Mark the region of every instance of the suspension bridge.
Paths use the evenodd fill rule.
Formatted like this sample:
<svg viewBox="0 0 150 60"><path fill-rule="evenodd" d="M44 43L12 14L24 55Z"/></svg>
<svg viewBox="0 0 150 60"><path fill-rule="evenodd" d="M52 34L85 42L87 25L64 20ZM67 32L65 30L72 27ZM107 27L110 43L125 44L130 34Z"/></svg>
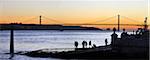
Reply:
<svg viewBox="0 0 150 60"><path fill-rule="evenodd" d="M26 24L34 24L32 23L40 25L45 25L44 22L49 23L51 25L57 24L60 25L77 25L78 26L89 25L87 26L92 25L90 26L94 25L101 26L103 25L108 26L116 26L119 32L120 28L120 26L141 26L139 27L146 25L147 25L147 19L147 16L146 18L142 20L138 20L134 19L124 16L122 16L118 14L119 15L117 15L110 17L100 20L92 21L91 19L92 22L78 23L72 23L62 22L64 21L54 19L49 17L43 16L36 17L29 19L27 19L20 22L22 23L29 22ZM133 23L135 24L131 24L131 22ZM145 21L146 21L146 22L144 22L143 21ZM20 16L19 18L21 18Z"/></svg>

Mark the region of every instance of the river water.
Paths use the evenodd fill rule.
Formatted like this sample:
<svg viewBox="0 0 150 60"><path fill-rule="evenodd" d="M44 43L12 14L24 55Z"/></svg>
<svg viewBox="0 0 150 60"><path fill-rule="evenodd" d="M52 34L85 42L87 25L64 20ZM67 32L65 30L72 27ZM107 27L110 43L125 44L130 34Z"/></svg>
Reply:
<svg viewBox="0 0 150 60"><path fill-rule="evenodd" d="M95 45L100 46L105 45L105 41L106 37L108 40L108 44L110 44L111 40L111 34L114 32L110 31L106 31L94 30L66 30L62 31L56 30L15 30L14 33L14 47L15 51L31 51L41 49L50 48L48 49L61 48L74 48L74 41L78 41L79 43L79 47L83 47L82 46L81 44L84 40L88 42L91 41L92 43L93 44L97 44ZM1 30L0 33L0 60L8 60L6 59L10 57L9 56L8 54L4 54L4 53L8 53L9 51L10 35L10 31L8 30ZM53 60L53 59L55 60L55 58L35 58L22 55L14 55L16 56L12 59L15 60ZM120 32L117 32L118 35L120 35ZM63 60L61 59L56 59L59 60Z"/></svg>

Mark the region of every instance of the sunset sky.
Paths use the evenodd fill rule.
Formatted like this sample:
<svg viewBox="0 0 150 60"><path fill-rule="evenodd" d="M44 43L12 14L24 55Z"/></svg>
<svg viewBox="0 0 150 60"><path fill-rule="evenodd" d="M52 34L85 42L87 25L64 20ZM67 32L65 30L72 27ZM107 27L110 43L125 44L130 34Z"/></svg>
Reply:
<svg viewBox="0 0 150 60"><path fill-rule="evenodd" d="M55 19L53 20L60 21L59 23L63 22L66 23L87 23L96 21L100 20L104 20L110 17L115 16L116 16L116 18L113 18L109 20L111 21L101 22L94 22L97 23L117 23L117 16L119 13L121 16L125 16L137 21L138 21L141 23L143 23L145 17L148 17L149 20L149 14L148 16L150 6L149 5L150 1L148 0L0 0L0 23L9 23L14 22L31 23L39 23L38 20L38 16L43 15L41 16L45 16L42 18L44 24L57 23L49 20L50 19ZM136 23L134 22L126 19L121 17L121 23ZM49 19L43 18L45 17L49 18ZM149 25L150 23L150 22L148 23Z"/></svg>

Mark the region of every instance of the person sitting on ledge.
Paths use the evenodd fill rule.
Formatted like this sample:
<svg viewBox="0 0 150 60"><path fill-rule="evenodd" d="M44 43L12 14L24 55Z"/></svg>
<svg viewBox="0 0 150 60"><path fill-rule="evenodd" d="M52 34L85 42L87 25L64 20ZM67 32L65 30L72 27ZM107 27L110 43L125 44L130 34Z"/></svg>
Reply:
<svg viewBox="0 0 150 60"><path fill-rule="evenodd" d="M94 43L92 48L96 48L96 45Z"/></svg>

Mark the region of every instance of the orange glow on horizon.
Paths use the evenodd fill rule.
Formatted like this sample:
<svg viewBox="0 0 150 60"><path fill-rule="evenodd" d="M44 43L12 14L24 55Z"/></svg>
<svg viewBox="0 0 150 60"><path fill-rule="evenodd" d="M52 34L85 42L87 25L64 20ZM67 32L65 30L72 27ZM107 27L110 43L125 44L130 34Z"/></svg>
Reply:
<svg viewBox="0 0 150 60"><path fill-rule="evenodd" d="M148 2L150 2L150 1L146 0L132 0L134 1L128 0L87 0L89 1L85 0L48 0L10 0L4 1L4 0L0 2L1 5L2 3L2 6L0 6L0 24L5 23L14 23L33 24L39 24L39 15L42 15L42 24L117 24L117 15L120 14L120 16L125 16L139 22L135 22L129 19L126 19L122 17L119 19L121 20L120 23L123 24L143 24L145 16L146 17L148 17L148 22L149 26L150 24L149 18L150 18L148 10L150 7L149 5L148 7ZM110 19L106 19L113 16L115 16L115 17L109 20ZM132 27L128 27L126 28L130 28ZM102 26L101 26L102 28L104 27Z"/></svg>
<svg viewBox="0 0 150 60"><path fill-rule="evenodd" d="M106 17L91 19L93 18L82 19L78 18L75 20L76 19L68 20L56 18L46 17L47 18L42 18L42 23L44 24L48 24L59 23L57 24L61 23L64 24L62 23L75 24L117 24L117 17L112 18L107 20L107 18L108 18L110 17ZM1 20L0 18L0 23L15 23L13 22L22 23L31 23L38 24L39 22L39 17L37 16L0 16ZM120 23L123 24L143 24L144 18L143 18L133 19L138 21L135 22L124 18L120 18Z"/></svg>

